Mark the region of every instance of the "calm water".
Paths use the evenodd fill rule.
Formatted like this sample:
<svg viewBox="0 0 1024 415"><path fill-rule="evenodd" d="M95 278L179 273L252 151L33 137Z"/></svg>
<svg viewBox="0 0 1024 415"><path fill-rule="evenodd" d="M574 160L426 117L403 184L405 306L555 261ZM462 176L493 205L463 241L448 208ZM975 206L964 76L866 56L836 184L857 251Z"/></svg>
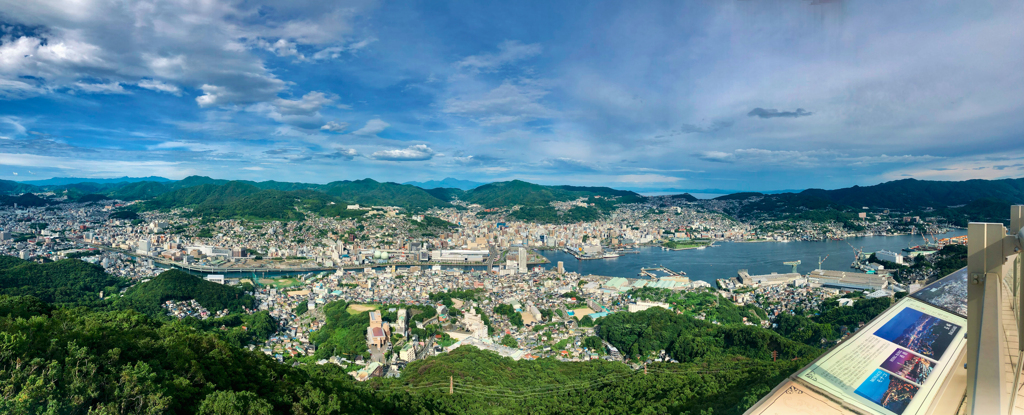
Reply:
<svg viewBox="0 0 1024 415"><path fill-rule="evenodd" d="M664 266L672 270L685 272L690 279L707 281L713 285L715 279L736 277L738 269L748 269L751 275L792 272L792 267L782 263L799 260L803 262L798 267L798 272L805 273L817 268L818 257L829 256L822 265L823 269L848 271L855 255L851 245L868 252L887 250L899 252L905 247L923 244L920 234L902 236L850 238L845 241L804 242L716 243L716 247L701 250L665 251L658 247L641 248L640 253L623 255L618 258L580 261L562 251L543 251L544 256L550 260L552 267L562 260L566 271L614 277L637 278L641 267ZM967 234L965 230L955 230L937 237L942 238Z"/></svg>

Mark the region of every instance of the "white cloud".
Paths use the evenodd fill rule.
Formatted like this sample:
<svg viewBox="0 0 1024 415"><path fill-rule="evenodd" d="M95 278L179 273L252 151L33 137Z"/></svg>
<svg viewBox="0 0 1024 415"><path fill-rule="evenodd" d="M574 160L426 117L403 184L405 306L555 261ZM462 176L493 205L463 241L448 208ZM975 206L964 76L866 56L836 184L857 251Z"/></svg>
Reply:
<svg viewBox="0 0 1024 415"><path fill-rule="evenodd" d="M184 149L196 152L225 152L229 151L228 146L220 144L210 144L187 141L167 141L146 147L151 150L180 149Z"/></svg>
<svg viewBox="0 0 1024 415"><path fill-rule="evenodd" d="M384 150L375 152L370 155L371 158L379 160L398 161L419 161L428 160L439 154L426 145L421 144L408 147L404 149Z"/></svg>
<svg viewBox="0 0 1024 415"><path fill-rule="evenodd" d="M245 110L257 113L278 122L309 130L320 128L324 125L320 111L323 107L334 104L335 96L316 91L311 91L299 99L293 100L280 98L267 102L255 104ZM344 105L336 105L343 108L348 108Z"/></svg>
<svg viewBox="0 0 1024 415"><path fill-rule="evenodd" d="M340 133L344 131L348 127L349 123L341 122L330 121L320 127L321 130L336 133Z"/></svg>
<svg viewBox="0 0 1024 415"><path fill-rule="evenodd" d="M652 174L643 174L639 175L625 175L615 176L612 180L619 183L640 184L659 184L676 183L685 179L682 178L669 176Z"/></svg>
<svg viewBox="0 0 1024 415"><path fill-rule="evenodd" d="M129 94L130 92L126 90L118 82L106 83L88 83L76 82L73 87L79 91L96 94Z"/></svg>
<svg viewBox="0 0 1024 415"><path fill-rule="evenodd" d="M442 111L446 113L469 117L473 119L479 124L485 126L526 121L537 119L554 117L557 113L538 102L549 93L533 82L523 82L517 83L506 80L499 86L481 95L461 98L451 98L445 101Z"/></svg>
<svg viewBox="0 0 1024 415"><path fill-rule="evenodd" d="M367 122L364 127L351 133L351 134L355 135L366 136L375 136L391 125L379 119L372 119Z"/></svg>
<svg viewBox="0 0 1024 415"><path fill-rule="evenodd" d="M24 135L27 131L26 127L23 125L23 121L18 117L12 116L0 116L0 139L11 139L18 136Z"/></svg>
<svg viewBox="0 0 1024 415"><path fill-rule="evenodd" d="M255 171L261 171L265 170L265 168L260 166L247 166L249 167L245 167L241 168L244 170Z"/></svg>
<svg viewBox="0 0 1024 415"><path fill-rule="evenodd" d="M181 89L175 85L151 79L143 79L136 84L138 87L155 91L169 93L177 96L181 96Z"/></svg>
<svg viewBox="0 0 1024 415"><path fill-rule="evenodd" d="M91 92L120 92L115 88L99 89L91 84L138 85L143 88L176 94L184 87L204 90L195 101L202 107L226 105L247 105L275 100L290 86L276 77L250 46L253 39L275 39L265 47L279 56L301 56L299 46L343 44L352 30L351 20L372 7L372 2L277 2L272 5L256 4L238 0L174 1L38 0L29 2L4 2L4 24L35 28L30 34L0 38L0 99L20 99L67 89ZM365 46L356 42L349 47L356 48ZM79 89L77 82L89 85Z"/></svg>
<svg viewBox="0 0 1024 415"><path fill-rule="evenodd" d="M312 58L315 60L334 59L340 58L342 54L347 52L353 54L377 41L377 39L371 37L343 46L337 46L325 48L314 54Z"/></svg>
<svg viewBox="0 0 1024 415"><path fill-rule="evenodd" d="M80 156L68 157L58 157L19 153L0 153L0 165L24 167L36 167L43 166L68 171L64 174L73 174L77 177L116 177L138 175L141 170L150 174L170 178L181 178L198 173L194 169L182 166L180 162L156 161L142 161L99 159L87 159Z"/></svg>
<svg viewBox="0 0 1024 415"><path fill-rule="evenodd" d="M506 41L498 45L499 52L495 54L490 53L471 56L464 58L456 63L456 67L469 69L475 71L483 71L494 70L506 65L540 54L543 48L538 44L523 44L518 41Z"/></svg>

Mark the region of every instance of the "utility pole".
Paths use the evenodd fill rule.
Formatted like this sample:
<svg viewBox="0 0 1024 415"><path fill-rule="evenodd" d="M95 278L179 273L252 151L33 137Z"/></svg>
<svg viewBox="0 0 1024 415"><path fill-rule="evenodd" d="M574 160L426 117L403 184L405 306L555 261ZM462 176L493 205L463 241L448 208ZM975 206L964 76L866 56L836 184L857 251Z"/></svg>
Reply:
<svg viewBox="0 0 1024 415"><path fill-rule="evenodd" d="M647 367L647 363L645 361L644 366L644 374L647 375L648 371Z"/></svg>
<svg viewBox="0 0 1024 415"><path fill-rule="evenodd" d="M775 362L777 358L778 354L778 352L774 350L772 352L773 362Z"/></svg>
<svg viewBox="0 0 1024 415"><path fill-rule="evenodd" d="M450 384L449 393L450 395L453 394L453 376L450 376Z"/></svg>

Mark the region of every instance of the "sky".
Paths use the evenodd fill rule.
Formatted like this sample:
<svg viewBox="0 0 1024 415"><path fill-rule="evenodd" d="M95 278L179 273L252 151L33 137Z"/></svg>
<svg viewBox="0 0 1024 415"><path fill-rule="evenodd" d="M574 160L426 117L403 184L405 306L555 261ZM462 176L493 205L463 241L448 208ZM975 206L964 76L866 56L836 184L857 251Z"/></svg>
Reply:
<svg viewBox="0 0 1024 415"><path fill-rule="evenodd" d="M25 181L59 177L187 176L324 183L365 178L398 182L453 178L483 182L519 179L545 184L593 185L635 189L724 189L758 191L867 185L898 179L954 180L1024 178L1024 0L971 1L711 0L616 2L345 1L131 0L0 0L0 179Z"/></svg>

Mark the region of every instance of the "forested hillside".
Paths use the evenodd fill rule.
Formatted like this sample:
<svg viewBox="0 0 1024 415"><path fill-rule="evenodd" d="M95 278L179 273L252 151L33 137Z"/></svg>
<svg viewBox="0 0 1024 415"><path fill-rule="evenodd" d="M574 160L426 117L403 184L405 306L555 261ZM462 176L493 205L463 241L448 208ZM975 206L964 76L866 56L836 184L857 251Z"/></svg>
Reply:
<svg viewBox="0 0 1024 415"><path fill-rule="evenodd" d="M547 205L553 201L567 201L594 196L609 197L617 198L617 203L633 203L643 201L644 197L634 192L618 190L605 187L549 186L534 184L518 180L514 180L506 182L496 182L480 186L466 192L462 199L468 202L481 204L486 207L508 207L516 205L529 206L540 206Z"/></svg>
<svg viewBox="0 0 1024 415"><path fill-rule="evenodd" d="M720 325L686 316L658 307L636 313L615 313L598 320L600 336L628 356L643 358L663 350L671 357L681 362L691 362L727 360L741 357L749 359L770 360L772 351L778 351L780 359L814 358L823 350L790 340L770 330L752 326L736 325Z"/></svg>
<svg viewBox="0 0 1024 415"><path fill-rule="evenodd" d="M108 295L117 293L127 283L122 279L105 273L102 267L75 259L70 259L41 264L8 256L0 256L0 294L16 296L29 295L49 303L61 303L71 305L94 305L102 302L98 294L103 291Z"/></svg>
<svg viewBox="0 0 1024 415"><path fill-rule="evenodd" d="M323 192L349 202L368 205L398 206L411 211L422 211L434 207L448 206L447 201L438 198L424 190L415 186L384 182L378 182L371 179L363 179L352 181L340 181L328 183L320 188Z"/></svg>
<svg viewBox="0 0 1024 415"><path fill-rule="evenodd" d="M243 307L254 309L255 298L238 288L206 281L200 278L179 270L168 270L149 281L137 285L126 291L122 297L117 300L118 308L132 309L154 317L164 316L165 312L161 307L163 303L170 300L181 301L194 299L210 311L218 311L226 308L232 312L241 312Z"/></svg>
<svg viewBox="0 0 1024 415"><path fill-rule="evenodd" d="M181 322L163 323L133 311L97 312L80 309L54 309L31 298L0 296L0 332L5 340L0 359L0 376L4 398L0 400L0 413L64 413L221 414L561 414L614 413L688 413L740 414L781 380L809 361L751 359L736 355L705 359L698 363L649 365L646 376L620 363L597 361L578 363L551 360L515 361L469 347L411 364L401 379L379 379L359 385L335 365L293 367L277 363L261 354L240 349L215 334L195 329ZM447 394L449 375L455 380L454 395Z"/></svg>
<svg viewBox="0 0 1024 415"><path fill-rule="evenodd" d="M810 189L800 193L820 197L841 204L859 207L863 206L903 210L910 210L931 207L936 209L951 206L965 205L977 199L988 198L1002 199L1015 203L1024 203L1024 177L1015 179L950 181L934 181L907 179L888 182L872 186L861 186L832 190Z"/></svg>

